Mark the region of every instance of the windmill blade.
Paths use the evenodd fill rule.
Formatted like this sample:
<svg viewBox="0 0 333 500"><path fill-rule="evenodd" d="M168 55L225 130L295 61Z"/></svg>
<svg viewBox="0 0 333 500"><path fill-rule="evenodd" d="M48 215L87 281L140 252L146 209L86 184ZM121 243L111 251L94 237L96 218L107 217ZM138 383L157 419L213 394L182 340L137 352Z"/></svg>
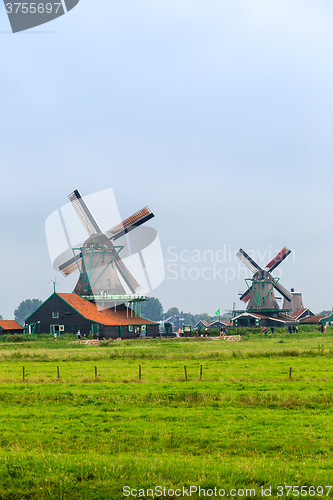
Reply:
<svg viewBox="0 0 333 500"><path fill-rule="evenodd" d="M74 208L82 223L89 235L98 234L102 233L102 231L86 204L78 190L73 191L68 197L72 204Z"/></svg>
<svg viewBox="0 0 333 500"><path fill-rule="evenodd" d="M250 289L249 289L245 292L239 297L240 299L241 300L246 303L247 302L250 300L251 296L251 293L252 287L251 285Z"/></svg>
<svg viewBox="0 0 333 500"><path fill-rule="evenodd" d="M63 273L64 276L67 276L78 269L78 265L81 269L82 261L82 254L80 253L76 256L76 260L74 257L70 259L66 262L62 264L59 266L59 270Z"/></svg>
<svg viewBox="0 0 333 500"><path fill-rule="evenodd" d="M239 259L254 273L261 270L261 269L249 256L244 250L240 249L236 254Z"/></svg>
<svg viewBox="0 0 333 500"><path fill-rule="evenodd" d="M134 229L139 226L143 224L149 220L154 217L154 215L147 206L134 214L117 225L110 229L105 233L107 237L111 240L115 240Z"/></svg>
<svg viewBox="0 0 333 500"><path fill-rule="evenodd" d="M130 272L118 254L114 259L117 269L127 285L130 289L132 293L135 293L142 288Z"/></svg>
<svg viewBox="0 0 333 500"><path fill-rule="evenodd" d="M277 291L285 298L289 301L291 301L293 297L293 295L284 287L278 282L276 282L274 286Z"/></svg>
<svg viewBox="0 0 333 500"><path fill-rule="evenodd" d="M276 256L273 260L266 265L266 270L267 268L268 272L272 272L291 252L291 250L286 247L284 247Z"/></svg>

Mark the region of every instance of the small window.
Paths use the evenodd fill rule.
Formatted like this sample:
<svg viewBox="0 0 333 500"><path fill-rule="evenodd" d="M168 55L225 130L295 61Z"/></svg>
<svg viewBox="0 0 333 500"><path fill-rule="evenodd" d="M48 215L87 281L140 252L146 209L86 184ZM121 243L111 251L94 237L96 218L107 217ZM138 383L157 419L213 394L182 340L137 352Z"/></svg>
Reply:
<svg viewBox="0 0 333 500"><path fill-rule="evenodd" d="M59 312L57 311L53 311L52 314L52 318L59 318Z"/></svg>
<svg viewBox="0 0 333 500"><path fill-rule="evenodd" d="M133 326L129 325L128 327L128 331L131 332L133 331Z"/></svg>
<svg viewBox="0 0 333 500"><path fill-rule="evenodd" d="M111 282L110 279L107 279L107 282L108 286L111 286Z"/></svg>

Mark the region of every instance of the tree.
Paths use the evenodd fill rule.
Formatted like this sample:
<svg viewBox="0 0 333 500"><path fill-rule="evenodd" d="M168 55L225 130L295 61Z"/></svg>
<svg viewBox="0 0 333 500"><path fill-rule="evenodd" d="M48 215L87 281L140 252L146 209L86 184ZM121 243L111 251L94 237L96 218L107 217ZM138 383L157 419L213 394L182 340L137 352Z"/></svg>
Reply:
<svg viewBox="0 0 333 500"><path fill-rule="evenodd" d="M185 324L188 325L194 325L195 323L195 316L191 313L186 313L184 314L185 320Z"/></svg>
<svg viewBox="0 0 333 500"><path fill-rule="evenodd" d="M176 307L172 307L164 314L165 318L168 318L175 315L179 315L180 314L178 308Z"/></svg>
<svg viewBox="0 0 333 500"><path fill-rule="evenodd" d="M1 314L0 316L0 320L3 320L3 316Z"/></svg>
<svg viewBox="0 0 333 500"><path fill-rule="evenodd" d="M14 312L14 316L16 321L22 325L24 325L25 321L25 319L33 313L36 309L42 305L42 301L38 299L28 299L26 300L21 302L18 307Z"/></svg>
<svg viewBox="0 0 333 500"><path fill-rule="evenodd" d="M319 313L317 314L320 315L324 315L329 316L332 312L333 311L328 311L324 310Z"/></svg>
<svg viewBox="0 0 333 500"><path fill-rule="evenodd" d="M163 315L163 307L159 300L158 299L153 297L149 297L146 301L142 302L141 307L141 313L143 317L152 321L159 321L162 319Z"/></svg>
<svg viewBox="0 0 333 500"><path fill-rule="evenodd" d="M222 315L221 316L221 320L224 320L228 321L232 318L232 314L231 312L227 312Z"/></svg>

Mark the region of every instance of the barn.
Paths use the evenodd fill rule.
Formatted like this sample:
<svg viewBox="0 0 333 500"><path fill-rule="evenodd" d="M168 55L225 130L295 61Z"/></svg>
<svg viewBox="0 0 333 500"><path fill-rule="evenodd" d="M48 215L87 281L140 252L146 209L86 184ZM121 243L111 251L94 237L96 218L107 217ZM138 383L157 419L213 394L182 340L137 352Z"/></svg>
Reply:
<svg viewBox="0 0 333 500"><path fill-rule="evenodd" d="M275 316L271 316L260 314L256 312L248 312L246 311L236 316L231 320L234 327L264 327L262 326L270 327L282 327L286 325L286 321L282 319L277 317L279 313L275 313L274 312Z"/></svg>
<svg viewBox="0 0 333 500"><path fill-rule="evenodd" d="M0 323L0 335L11 334L23 333L24 329L17 321L13 320L1 320Z"/></svg>
<svg viewBox="0 0 333 500"><path fill-rule="evenodd" d="M100 338L120 338L124 339L135 338L142 336L154 337L159 336L159 324L143 318L124 305L99 311L95 303L88 300L74 293L58 293L54 292L36 311L25 320L27 330L35 330L34 326L38 324L38 333L49 333L54 334L69 333L76 334L79 329L81 334L87 336L91 333Z"/></svg>

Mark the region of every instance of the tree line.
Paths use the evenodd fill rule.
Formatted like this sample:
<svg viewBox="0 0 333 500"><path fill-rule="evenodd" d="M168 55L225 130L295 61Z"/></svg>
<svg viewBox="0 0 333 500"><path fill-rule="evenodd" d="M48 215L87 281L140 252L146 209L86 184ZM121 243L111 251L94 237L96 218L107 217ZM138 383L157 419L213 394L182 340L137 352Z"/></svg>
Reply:
<svg viewBox="0 0 333 500"><path fill-rule="evenodd" d="M23 326L24 326L25 320L25 319L33 313L36 309L42 305L42 301L38 299L29 299L22 301L14 312L14 317L17 322Z"/></svg>
<svg viewBox="0 0 333 500"><path fill-rule="evenodd" d="M161 303L158 299L153 297L149 297L146 301L142 303L141 308L141 313L144 318L149 319L153 321L162 321L166 319L176 315L184 317L185 321L185 324L193 326L201 320L208 322L218 319L217 315L211 316L206 312L197 314L193 314L189 312L179 311L178 307L173 307L169 308L166 312L163 311L163 307ZM220 316L221 319L228 320L232 317L232 313L227 313Z"/></svg>

